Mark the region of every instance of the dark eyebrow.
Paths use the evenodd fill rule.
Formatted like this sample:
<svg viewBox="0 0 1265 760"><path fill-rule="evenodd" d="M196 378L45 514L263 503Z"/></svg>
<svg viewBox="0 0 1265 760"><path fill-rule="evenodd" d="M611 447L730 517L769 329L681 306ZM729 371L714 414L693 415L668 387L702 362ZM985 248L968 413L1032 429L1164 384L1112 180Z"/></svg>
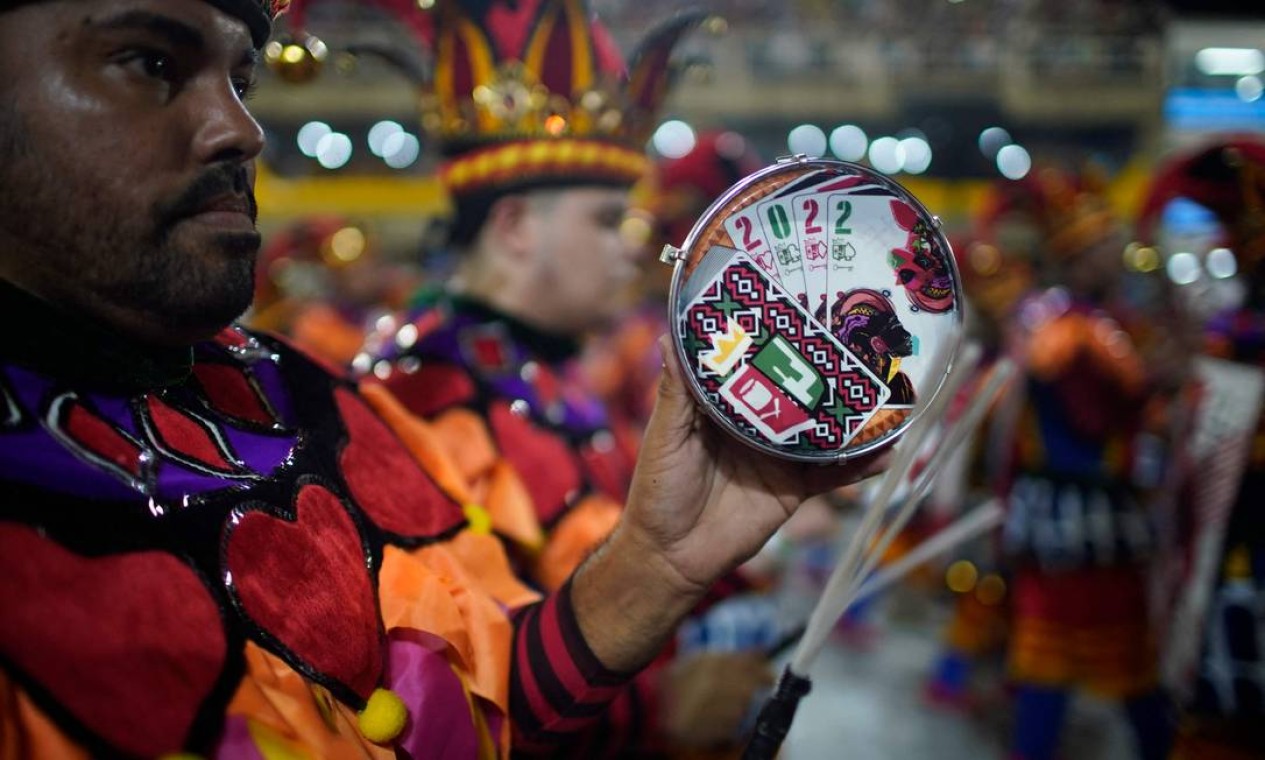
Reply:
<svg viewBox="0 0 1265 760"><path fill-rule="evenodd" d="M187 48L199 51L205 49L205 39L202 33L194 27L169 17L147 11L133 10L99 20L90 20L89 24L99 29L116 30L138 29L148 31L166 38L172 46Z"/></svg>

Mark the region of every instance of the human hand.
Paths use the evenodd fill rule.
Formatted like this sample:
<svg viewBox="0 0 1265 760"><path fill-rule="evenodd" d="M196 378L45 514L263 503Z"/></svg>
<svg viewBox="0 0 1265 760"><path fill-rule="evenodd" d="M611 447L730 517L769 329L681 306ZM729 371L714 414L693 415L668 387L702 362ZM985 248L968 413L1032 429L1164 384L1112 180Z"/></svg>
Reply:
<svg viewBox="0 0 1265 760"><path fill-rule="evenodd" d="M665 336L659 343L665 359L657 406L646 431L628 503L618 532L650 560L662 561L672 580L685 590L700 593L716 580L755 553L807 498L855 482L881 471L887 462L886 454L872 455L839 466L781 461L752 449L712 425L687 390L674 351Z"/></svg>
<svg viewBox="0 0 1265 760"><path fill-rule="evenodd" d="M679 622L718 578L755 554L805 499L877 473L887 464L887 454L871 455L845 464L827 466L774 459L740 443L712 425L689 394L669 342L660 339L665 368L654 413L647 428L629 498L619 525L605 544L577 572L570 591L580 627L594 654L611 670L635 671L651 659Z"/></svg>

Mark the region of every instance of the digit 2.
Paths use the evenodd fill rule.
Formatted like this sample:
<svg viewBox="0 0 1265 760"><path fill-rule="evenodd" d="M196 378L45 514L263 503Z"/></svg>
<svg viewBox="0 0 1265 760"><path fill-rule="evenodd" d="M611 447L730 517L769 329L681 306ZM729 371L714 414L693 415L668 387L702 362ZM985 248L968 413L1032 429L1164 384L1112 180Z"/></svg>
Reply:
<svg viewBox="0 0 1265 760"><path fill-rule="evenodd" d="M743 240L742 242L743 248L749 252L758 247L763 246L763 241L753 237L753 225L751 221L748 217L738 217L735 221L736 226L742 230Z"/></svg>
<svg viewBox="0 0 1265 760"><path fill-rule="evenodd" d="M815 198L807 198L803 200L803 207L807 214L805 234L820 234L822 230L821 226L816 224L815 221L819 212L819 205Z"/></svg>
<svg viewBox="0 0 1265 760"><path fill-rule="evenodd" d="M836 221L834 231L834 235L842 235L851 234L852 230L845 225L852 212L852 205L850 201L845 200L838 203L836 209L841 214Z"/></svg>

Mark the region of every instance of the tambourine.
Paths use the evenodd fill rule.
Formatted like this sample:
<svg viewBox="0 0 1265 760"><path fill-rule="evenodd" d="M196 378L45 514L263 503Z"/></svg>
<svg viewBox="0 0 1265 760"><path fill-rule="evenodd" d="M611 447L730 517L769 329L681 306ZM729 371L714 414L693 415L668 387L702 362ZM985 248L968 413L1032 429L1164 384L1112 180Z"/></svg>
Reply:
<svg viewBox="0 0 1265 760"><path fill-rule="evenodd" d="M723 429L771 456L797 461L840 462L892 444L911 423L918 398L937 393L948 370L932 365L946 343L953 350L961 336L962 290L951 250L939 223L909 192L885 175L856 164L796 156L744 178L713 203L697 221L681 247L666 246L660 260L675 265L669 305L673 341L694 398Z"/></svg>

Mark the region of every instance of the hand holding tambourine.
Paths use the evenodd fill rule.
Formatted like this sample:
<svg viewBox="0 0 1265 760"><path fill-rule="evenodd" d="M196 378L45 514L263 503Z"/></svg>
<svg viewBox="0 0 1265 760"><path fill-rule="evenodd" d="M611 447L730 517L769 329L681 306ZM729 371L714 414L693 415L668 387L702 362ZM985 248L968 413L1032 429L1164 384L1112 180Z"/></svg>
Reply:
<svg viewBox="0 0 1265 760"><path fill-rule="evenodd" d="M960 336L962 316L960 279L940 224L912 195L886 176L852 163L795 157L751 175L728 190L698 220L681 248L666 247L662 259L676 265L669 309L675 346L693 395L722 428L758 449L786 460L840 462L893 443L910 424L918 398L939 390L947 367L934 365L933 356L951 356Z"/></svg>

